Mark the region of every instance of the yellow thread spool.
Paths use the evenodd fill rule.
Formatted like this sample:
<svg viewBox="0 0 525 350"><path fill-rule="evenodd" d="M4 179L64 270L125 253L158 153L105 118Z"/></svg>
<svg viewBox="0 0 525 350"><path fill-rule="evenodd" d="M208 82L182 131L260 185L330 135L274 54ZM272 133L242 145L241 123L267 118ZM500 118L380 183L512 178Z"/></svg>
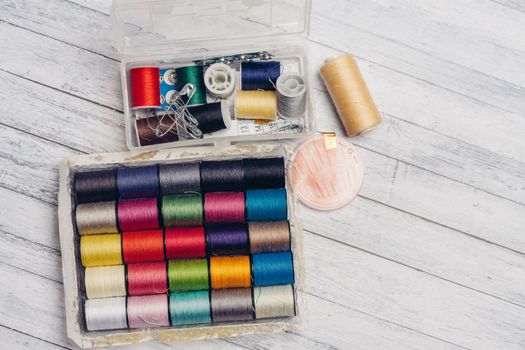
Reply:
<svg viewBox="0 0 525 350"><path fill-rule="evenodd" d="M275 120L277 113L277 94L273 91L237 91L235 101L235 115L237 119L246 119L269 120Z"/></svg>
<svg viewBox="0 0 525 350"><path fill-rule="evenodd" d="M345 129L347 136L353 136L368 131L381 122L381 117L375 105L357 64L352 55L344 55L333 59L327 60L326 64L321 67L320 74L327 87Z"/></svg>
<svg viewBox="0 0 525 350"><path fill-rule="evenodd" d="M210 257L210 269L211 285L212 289L251 287L251 275L250 258L247 256L236 256L234 257Z"/></svg>
<svg viewBox="0 0 525 350"><path fill-rule="evenodd" d="M119 265L123 263L122 259L121 238L121 234L107 234L103 235L98 235L80 236L80 249L82 265L85 267L114 265Z"/></svg>

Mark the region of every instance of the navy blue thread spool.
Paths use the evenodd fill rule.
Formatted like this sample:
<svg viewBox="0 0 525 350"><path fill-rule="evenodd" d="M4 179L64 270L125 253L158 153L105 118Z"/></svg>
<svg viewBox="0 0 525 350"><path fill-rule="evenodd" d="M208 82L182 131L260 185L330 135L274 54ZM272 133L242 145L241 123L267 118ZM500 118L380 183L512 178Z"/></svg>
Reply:
<svg viewBox="0 0 525 350"><path fill-rule="evenodd" d="M95 202L99 202L115 200L118 198L118 194L116 176L114 168L105 170L85 171L76 173L73 186L76 197L77 203Z"/></svg>
<svg viewBox="0 0 525 350"><path fill-rule="evenodd" d="M244 170L245 188L250 189L285 188L285 173L284 158L270 158L250 159L248 158L243 160Z"/></svg>
<svg viewBox="0 0 525 350"><path fill-rule="evenodd" d="M228 160L226 161L205 161L201 162L200 171L201 169L201 187L203 192L227 192L244 191L244 179L243 164L242 160Z"/></svg>
<svg viewBox="0 0 525 350"><path fill-rule="evenodd" d="M151 166L133 167L122 167L117 169L117 184L120 198L131 198L154 197L158 195L159 189L158 168L156 164Z"/></svg>
<svg viewBox="0 0 525 350"><path fill-rule="evenodd" d="M293 261L291 251L286 252L254 254L252 257L252 268L253 284L256 286L262 286L277 285L292 284L294 280Z"/></svg>
<svg viewBox="0 0 525 350"><path fill-rule="evenodd" d="M188 107L188 111L197 121L199 130L204 134L212 133L229 127L231 123L231 116L227 102L223 100L223 101Z"/></svg>
<svg viewBox="0 0 525 350"><path fill-rule="evenodd" d="M281 221L287 219L287 204L286 191L283 187L279 189L273 189L251 190L246 191L245 197L246 199L246 221Z"/></svg>
<svg viewBox="0 0 525 350"><path fill-rule="evenodd" d="M254 62L241 62L241 90L275 90L275 84L280 75L280 62L276 61L258 61Z"/></svg>
<svg viewBox="0 0 525 350"><path fill-rule="evenodd" d="M177 163L173 164L163 164L159 165L159 175L160 189L162 194L181 194L191 192L201 192L200 177L200 167L199 163Z"/></svg>
<svg viewBox="0 0 525 350"><path fill-rule="evenodd" d="M228 255L245 255L249 254L249 248L248 231L245 224L238 224L236 225L207 225L205 228L208 254L213 256Z"/></svg>

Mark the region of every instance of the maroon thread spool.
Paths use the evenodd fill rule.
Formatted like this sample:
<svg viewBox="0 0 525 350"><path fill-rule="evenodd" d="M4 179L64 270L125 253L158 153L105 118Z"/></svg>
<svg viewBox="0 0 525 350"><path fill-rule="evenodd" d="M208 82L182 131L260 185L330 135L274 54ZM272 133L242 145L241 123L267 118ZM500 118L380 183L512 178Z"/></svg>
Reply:
<svg viewBox="0 0 525 350"><path fill-rule="evenodd" d="M243 192L212 192L210 193L206 193L204 197L204 214L206 223L242 223L245 219L245 201Z"/></svg>

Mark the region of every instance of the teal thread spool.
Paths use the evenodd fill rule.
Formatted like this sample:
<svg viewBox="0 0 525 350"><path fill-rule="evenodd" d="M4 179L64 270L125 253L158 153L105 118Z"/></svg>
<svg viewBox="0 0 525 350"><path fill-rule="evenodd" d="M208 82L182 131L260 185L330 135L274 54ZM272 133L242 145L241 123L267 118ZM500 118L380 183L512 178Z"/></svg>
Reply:
<svg viewBox="0 0 525 350"><path fill-rule="evenodd" d="M189 101L188 101L187 97L183 97L183 101L190 105L198 105L207 103L206 94L206 88L204 80L203 66L194 66L180 67L175 70L176 78L176 90L180 91L185 84L191 83L194 87L194 91L193 95Z"/></svg>
<svg viewBox="0 0 525 350"><path fill-rule="evenodd" d="M286 190L283 188L279 189L248 190L245 195L246 199L246 217L248 221L281 221L287 219L287 205Z"/></svg>
<svg viewBox="0 0 525 350"><path fill-rule="evenodd" d="M197 292L175 293L170 293L170 310L171 323L173 326L180 325L207 323L211 323L210 304L208 291L195 291Z"/></svg>
<svg viewBox="0 0 525 350"><path fill-rule="evenodd" d="M172 227L176 226L180 227L195 226L200 226L203 221L203 208L201 196L200 194L184 194L182 195L170 195L162 197L162 205L161 209L163 218L164 226L167 227Z"/></svg>

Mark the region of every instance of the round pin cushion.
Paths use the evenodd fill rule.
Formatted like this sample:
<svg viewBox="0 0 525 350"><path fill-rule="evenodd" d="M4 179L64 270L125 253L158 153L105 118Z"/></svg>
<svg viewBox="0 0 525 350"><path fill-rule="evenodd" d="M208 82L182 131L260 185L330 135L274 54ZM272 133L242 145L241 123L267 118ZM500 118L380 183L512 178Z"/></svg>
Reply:
<svg viewBox="0 0 525 350"><path fill-rule="evenodd" d="M364 174L364 169L362 161L355 148L349 143L338 138L332 145L326 145L324 136L318 136L301 143L295 150L291 172L291 182L298 199L304 204L316 210L332 210L340 208L348 204L359 192L362 186Z"/></svg>

